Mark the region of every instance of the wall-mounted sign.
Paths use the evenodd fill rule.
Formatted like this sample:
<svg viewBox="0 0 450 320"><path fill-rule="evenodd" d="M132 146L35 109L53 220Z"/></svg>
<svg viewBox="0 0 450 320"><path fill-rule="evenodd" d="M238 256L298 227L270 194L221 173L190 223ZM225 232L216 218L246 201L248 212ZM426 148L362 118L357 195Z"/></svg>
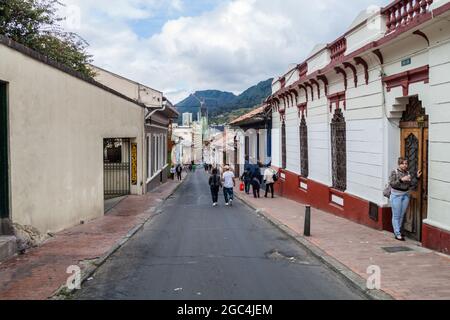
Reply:
<svg viewBox="0 0 450 320"><path fill-rule="evenodd" d="M401 67L406 66L411 64L411 58L409 58L402 60L401 64L403 66Z"/></svg>
<svg viewBox="0 0 450 320"><path fill-rule="evenodd" d="M131 181L132 185L137 185L137 145L136 143L132 143L131 146Z"/></svg>

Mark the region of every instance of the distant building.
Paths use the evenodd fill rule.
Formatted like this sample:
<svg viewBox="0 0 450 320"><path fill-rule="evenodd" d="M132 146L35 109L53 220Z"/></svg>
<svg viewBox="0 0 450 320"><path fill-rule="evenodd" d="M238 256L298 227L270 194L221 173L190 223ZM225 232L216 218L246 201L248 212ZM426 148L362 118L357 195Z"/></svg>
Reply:
<svg viewBox="0 0 450 320"><path fill-rule="evenodd" d="M170 139L173 120L178 118L178 113L170 102L164 97L162 92L136 82L95 66L92 66L96 73L96 80L101 83L146 106L145 117L145 138L143 146L144 162L142 166L144 179L143 184L145 188L144 192L150 192L162 183L166 182L170 173L170 159L169 159L171 144Z"/></svg>
<svg viewBox="0 0 450 320"><path fill-rule="evenodd" d="M185 127L190 127L192 125L193 121L193 117L192 113L183 113L182 118L182 125Z"/></svg>

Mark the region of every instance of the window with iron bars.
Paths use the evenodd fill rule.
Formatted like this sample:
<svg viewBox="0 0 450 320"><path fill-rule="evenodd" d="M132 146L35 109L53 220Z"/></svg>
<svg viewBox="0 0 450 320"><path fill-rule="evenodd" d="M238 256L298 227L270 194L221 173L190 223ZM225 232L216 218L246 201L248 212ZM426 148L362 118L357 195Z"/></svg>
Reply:
<svg viewBox="0 0 450 320"><path fill-rule="evenodd" d="M302 115L299 132L300 132L300 147L301 169L301 173L302 177L307 178L308 178L309 174L309 168L308 147L308 133L307 128L306 119L304 115Z"/></svg>

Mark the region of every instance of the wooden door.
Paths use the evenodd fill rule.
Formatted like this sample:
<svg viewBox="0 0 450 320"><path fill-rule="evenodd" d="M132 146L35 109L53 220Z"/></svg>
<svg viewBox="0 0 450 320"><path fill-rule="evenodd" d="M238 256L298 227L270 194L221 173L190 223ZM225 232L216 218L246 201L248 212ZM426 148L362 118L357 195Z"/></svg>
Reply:
<svg viewBox="0 0 450 320"><path fill-rule="evenodd" d="M417 171L422 170L423 174L422 178L416 181L416 187L411 190L411 197L410 204L405 217L404 226L404 230L407 236L421 242L422 232L422 222L427 216L427 192L428 162L428 128L416 122L408 122L402 124L401 135L401 154L408 160L409 166L409 171L412 177L416 177Z"/></svg>

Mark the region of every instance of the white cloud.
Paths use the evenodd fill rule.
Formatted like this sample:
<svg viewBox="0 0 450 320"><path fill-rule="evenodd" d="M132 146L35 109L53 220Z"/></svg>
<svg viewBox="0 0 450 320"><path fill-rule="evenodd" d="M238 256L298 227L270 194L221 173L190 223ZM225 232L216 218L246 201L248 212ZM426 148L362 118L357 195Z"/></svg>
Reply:
<svg viewBox="0 0 450 320"><path fill-rule="evenodd" d="M386 4L387 0L316 0L313 6L309 0L237 0L221 3L214 10L195 17L184 17L166 22L161 31L148 38L143 38L133 32L129 25L131 19L146 19L151 17L155 9L164 5L176 10L188 10L190 1L172 0L103 0L99 1L77 0L66 0L65 3L76 4L82 8L81 27L77 32L88 40L96 64L149 85L166 93L171 100L177 102L193 90L214 89L228 90L237 93L262 80L279 75L286 70L289 64L301 62L316 44L322 42L330 42L345 31L360 11L373 4L378 5Z"/></svg>

